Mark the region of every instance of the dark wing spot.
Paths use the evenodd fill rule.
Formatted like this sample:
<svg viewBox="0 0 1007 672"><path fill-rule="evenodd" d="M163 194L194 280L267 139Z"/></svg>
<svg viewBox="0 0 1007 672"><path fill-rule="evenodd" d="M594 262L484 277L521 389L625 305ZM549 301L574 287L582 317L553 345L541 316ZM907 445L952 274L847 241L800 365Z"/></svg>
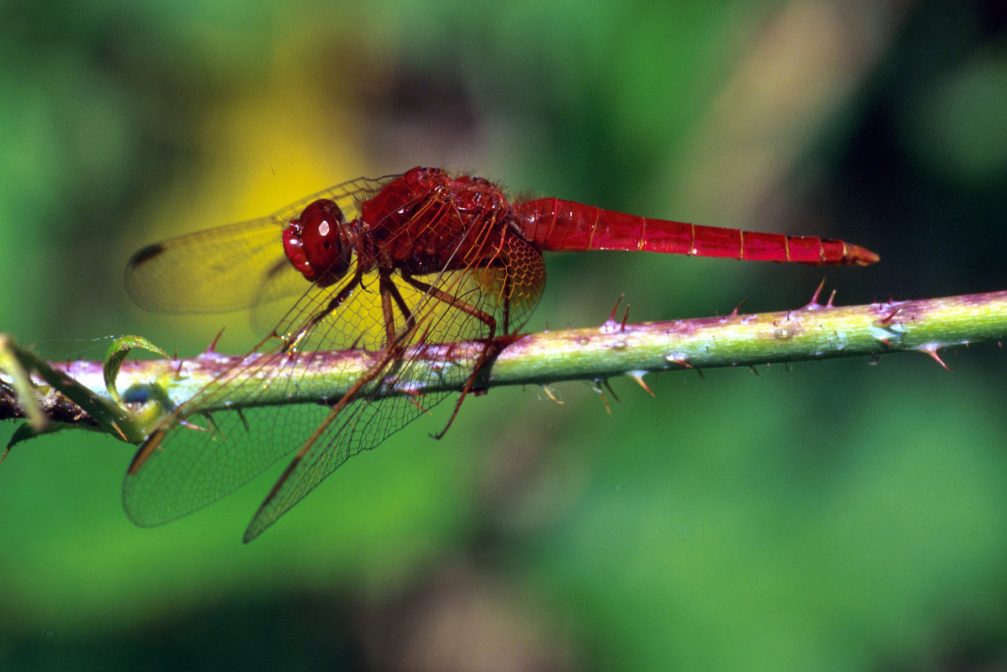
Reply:
<svg viewBox="0 0 1007 672"><path fill-rule="evenodd" d="M139 266L147 262L160 255L164 252L164 248L163 244L155 243L142 248L133 255L128 262L128 267L133 268Z"/></svg>

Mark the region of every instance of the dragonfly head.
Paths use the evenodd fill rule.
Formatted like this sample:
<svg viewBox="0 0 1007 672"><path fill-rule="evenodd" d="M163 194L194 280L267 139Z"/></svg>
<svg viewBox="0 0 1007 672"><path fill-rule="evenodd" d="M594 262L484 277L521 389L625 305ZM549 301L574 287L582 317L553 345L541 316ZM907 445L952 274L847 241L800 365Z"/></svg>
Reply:
<svg viewBox="0 0 1007 672"><path fill-rule="evenodd" d="M335 202L327 199L319 199L308 205L297 219L292 220L283 232L284 251L291 264L308 280L322 287L333 284L345 275L350 266L353 246L349 238L342 211Z"/></svg>

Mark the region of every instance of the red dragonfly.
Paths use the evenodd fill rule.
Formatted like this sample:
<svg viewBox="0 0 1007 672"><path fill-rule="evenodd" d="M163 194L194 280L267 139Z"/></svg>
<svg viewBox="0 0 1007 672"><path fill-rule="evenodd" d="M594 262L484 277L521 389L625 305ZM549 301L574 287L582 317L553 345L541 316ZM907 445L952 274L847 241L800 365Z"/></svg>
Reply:
<svg viewBox="0 0 1007 672"><path fill-rule="evenodd" d="M390 396L378 394L390 376L408 379L436 376L416 363L416 345L473 341L486 344L478 361L455 382L462 390L455 413L489 357L494 338L517 333L543 293L546 275L542 251L626 250L793 263L867 265L879 261L876 253L842 241L710 227L625 214L551 197L511 202L498 186L482 178L418 166L400 175L350 181L286 207L271 216L187 235L143 248L129 260L125 283L134 300L144 308L172 312L220 311L254 307L261 322L277 304L287 308L252 356L237 361L171 414L142 444L129 467L123 494L127 515L140 526L158 525L194 511L231 492L295 449L296 453L246 529L245 542L255 538L351 456L374 447L444 398L445 392ZM303 353L359 348L374 354L373 364L344 395L325 404L306 404L217 412L211 418L198 409L225 407L229 395L252 379L263 390L294 392L314 360ZM292 307L278 300L297 295Z"/></svg>

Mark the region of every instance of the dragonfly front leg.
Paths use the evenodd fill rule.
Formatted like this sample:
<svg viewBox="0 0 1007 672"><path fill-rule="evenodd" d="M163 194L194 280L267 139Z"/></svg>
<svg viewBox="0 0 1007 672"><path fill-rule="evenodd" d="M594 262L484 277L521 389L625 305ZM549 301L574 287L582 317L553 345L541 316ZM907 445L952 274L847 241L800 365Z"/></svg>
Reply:
<svg viewBox="0 0 1007 672"><path fill-rule="evenodd" d="M362 277L362 272L358 270L350 281L329 301L324 309L315 314L308 320L291 336L278 334L274 331L273 336L281 339L285 343L280 351L284 353L291 353L296 352L301 343L305 340L319 323L338 309L340 305L347 300L356 288L361 285Z"/></svg>

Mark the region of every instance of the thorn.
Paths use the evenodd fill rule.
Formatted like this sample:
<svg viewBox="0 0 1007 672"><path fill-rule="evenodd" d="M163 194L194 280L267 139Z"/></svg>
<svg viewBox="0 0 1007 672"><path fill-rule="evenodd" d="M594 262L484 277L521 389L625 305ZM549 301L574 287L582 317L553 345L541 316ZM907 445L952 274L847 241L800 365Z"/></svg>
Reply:
<svg viewBox="0 0 1007 672"><path fill-rule="evenodd" d="M754 365L750 365L749 368L754 375L758 376L760 375L757 369Z"/></svg>
<svg viewBox="0 0 1007 672"><path fill-rule="evenodd" d="M633 380L647 393L652 397L656 397L655 393L651 389L646 382L644 378L647 372L639 370L632 371L629 371L624 374Z"/></svg>
<svg viewBox="0 0 1007 672"><path fill-rule="evenodd" d="M621 293L617 299L614 305L606 322L609 323L614 323L618 308L621 302L625 298L625 293Z"/></svg>
<svg viewBox="0 0 1007 672"><path fill-rule="evenodd" d="M109 424L123 442L128 442L128 438L123 431L115 421ZM6 451L3 456L0 456L0 462L2 462L3 458L6 457Z"/></svg>
<svg viewBox="0 0 1007 672"><path fill-rule="evenodd" d="M831 292L828 300L825 307L828 308L834 308L834 301L837 291L835 288Z"/></svg>
<svg viewBox="0 0 1007 672"><path fill-rule="evenodd" d="M179 425L187 429L198 431L208 431L208 429L195 423L183 419L179 421Z"/></svg>
<svg viewBox="0 0 1007 672"><path fill-rule="evenodd" d="M823 276L812 296L808 304L804 306L804 310L818 310L821 306L818 302L818 300L824 287L825 281L825 277Z"/></svg>
<svg viewBox="0 0 1007 672"><path fill-rule="evenodd" d="M619 398L612 387L611 387L609 379L607 378L602 380L603 387L604 386L612 396L615 402L621 403Z"/></svg>
<svg viewBox="0 0 1007 672"><path fill-rule="evenodd" d="M5 446L2 452L0 452L0 463L1 465L6 458L7 458L11 451L9 446Z"/></svg>
<svg viewBox="0 0 1007 672"><path fill-rule="evenodd" d="M602 333L610 333L619 329L619 325L616 321L616 317L618 309L625 295L624 293L620 294L607 319L603 323L600 329Z"/></svg>
<svg viewBox="0 0 1007 672"><path fill-rule="evenodd" d="M693 368L691 364L689 363L686 355L682 353L670 353L665 356L665 361L671 364L677 365L687 369Z"/></svg>
<svg viewBox="0 0 1007 672"><path fill-rule="evenodd" d="M183 366L183 362L180 360L178 360L178 364L175 371L175 375L176 379L180 379L181 377L181 373Z"/></svg>
<svg viewBox="0 0 1007 672"><path fill-rule="evenodd" d="M919 350L930 357L944 369L950 372L951 370L939 355L939 346L935 344L927 344L919 348Z"/></svg>
<svg viewBox="0 0 1007 672"><path fill-rule="evenodd" d="M218 435L224 440L226 440L226 436L222 432L210 413L203 413L204 417L206 418L211 434Z"/></svg>
<svg viewBox="0 0 1007 672"><path fill-rule="evenodd" d="M215 353L218 344L224 332L226 327L222 327L218 332L211 342L207 348L205 352L210 353Z"/></svg>
<svg viewBox="0 0 1007 672"><path fill-rule="evenodd" d="M896 307L892 310L885 316L878 320L877 324L881 326L886 326L890 324L898 313L902 310L902 306Z"/></svg>
<svg viewBox="0 0 1007 672"><path fill-rule="evenodd" d="M548 385L542 385L542 389L547 398L558 405L562 406L565 402L560 398L552 386Z"/></svg>
<svg viewBox="0 0 1007 672"><path fill-rule="evenodd" d="M739 315L740 308L744 304L748 297L744 297L737 303L729 314L731 317L735 317Z"/></svg>
<svg viewBox="0 0 1007 672"><path fill-rule="evenodd" d="M626 327L629 312L631 304L627 303L623 316L620 327L620 331L624 332Z"/></svg>
<svg viewBox="0 0 1007 672"><path fill-rule="evenodd" d="M240 408L235 409L245 428L246 432L251 433L251 429L246 417Z"/></svg>
<svg viewBox="0 0 1007 672"><path fill-rule="evenodd" d="M694 369L698 375L698 376L701 380L705 381L705 376L702 369Z"/></svg>
<svg viewBox="0 0 1007 672"><path fill-rule="evenodd" d="M604 405L607 414L611 416L612 412L611 407L604 392L599 380L595 380L591 381L592 388L599 397Z"/></svg>

